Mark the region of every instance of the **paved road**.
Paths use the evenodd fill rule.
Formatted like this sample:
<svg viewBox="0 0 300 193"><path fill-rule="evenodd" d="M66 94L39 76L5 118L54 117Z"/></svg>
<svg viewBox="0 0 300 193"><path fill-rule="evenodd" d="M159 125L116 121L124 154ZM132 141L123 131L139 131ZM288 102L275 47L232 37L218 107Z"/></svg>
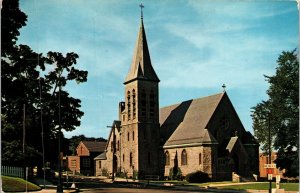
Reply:
<svg viewBox="0 0 300 193"><path fill-rule="evenodd" d="M170 193L174 192L179 193L195 193L195 191L184 191L170 190L152 189L146 189L128 188L100 188L98 189L91 189L93 190L85 189L81 189L82 192L87 193ZM201 191L203 193L207 193L209 192L205 192Z"/></svg>

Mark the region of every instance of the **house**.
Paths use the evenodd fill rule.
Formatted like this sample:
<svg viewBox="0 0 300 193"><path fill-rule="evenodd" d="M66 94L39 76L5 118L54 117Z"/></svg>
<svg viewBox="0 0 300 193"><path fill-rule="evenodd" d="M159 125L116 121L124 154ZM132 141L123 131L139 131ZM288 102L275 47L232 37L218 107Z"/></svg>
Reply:
<svg viewBox="0 0 300 193"><path fill-rule="evenodd" d="M81 141L77 147L76 150L78 158L77 159L72 157L68 163L69 163L69 168L74 168L76 163L76 167L78 171L78 169L80 170L78 172L84 175L89 175L91 176L95 174L95 167L94 158L98 155L105 151L106 143L107 142L89 141ZM79 160L79 169L77 163L77 162Z"/></svg>
<svg viewBox="0 0 300 193"><path fill-rule="evenodd" d="M232 178L232 172L245 177L251 176L259 173L259 145L251 133L246 131L238 116L236 111L226 92L219 93L196 99L189 100L165 107L159 108L159 79L151 63L150 55L144 27L143 17L141 21L136 44L130 69L124 81L124 95L125 101L119 102L119 115L118 120L113 121L107 144L104 152L95 159L97 165L95 174L100 175L104 172L113 173L119 171L127 173L130 178L135 172L141 177L147 175L156 175L162 178L169 175L170 170L176 171L180 170L183 176L195 171L199 170L207 173L212 180L227 180Z"/></svg>
<svg viewBox="0 0 300 193"><path fill-rule="evenodd" d="M75 174L76 172L80 172L80 161L79 156L67 156L63 157L65 158L67 168Z"/></svg>

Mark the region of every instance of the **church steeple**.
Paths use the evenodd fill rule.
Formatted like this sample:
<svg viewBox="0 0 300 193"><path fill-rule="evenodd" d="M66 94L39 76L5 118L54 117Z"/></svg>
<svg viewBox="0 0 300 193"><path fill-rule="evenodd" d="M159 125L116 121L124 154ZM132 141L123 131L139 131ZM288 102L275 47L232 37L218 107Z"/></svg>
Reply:
<svg viewBox="0 0 300 193"><path fill-rule="evenodd" d="M126 84L135 80L142 80L158 82L160 81L157 76L152 66L148 47L147 42L144 26L143 22L143 18L142 11L141 12L141 20L140 27L134 52L132 63L129 71L125 80L124 84ZM143 6L141 3L141 8L143 8Z"/></svg>

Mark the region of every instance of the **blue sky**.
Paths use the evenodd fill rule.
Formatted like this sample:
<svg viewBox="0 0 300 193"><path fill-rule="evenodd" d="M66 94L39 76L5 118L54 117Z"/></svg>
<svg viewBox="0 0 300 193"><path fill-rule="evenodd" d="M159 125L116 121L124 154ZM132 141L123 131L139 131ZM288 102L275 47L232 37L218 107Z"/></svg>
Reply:
<svg viewBox="0 0 300 193"><path fill-rule="evenodd" d="M144 0L144 22L152 64L160 80L160 107L222 92L222 83L226 84L226 90L245 128L252 133L251 107L267 98L266 92L268 85L263 75L273 75L275 71L277 58L282 51L290 51L298 47L298 40L299 21L296 1L264 1L170 0ZM29 45L34 51L46 54L49 51L66 52L76 52L79 56L77 67L89 72L88 81L82 84L70 83L66 88L73 97L81 99L84 113L81 126L74 131L65 133L66 137L81 134L91 137L107 137L110 129L105 126L111 125L113 120L118 119L118 103L124 100L124 88L123 83L130 67L140 22L140 1L132 0L127 1L113 0L20 0L20 7L28 16L27 26L22 28L18 43Z"/></svg>

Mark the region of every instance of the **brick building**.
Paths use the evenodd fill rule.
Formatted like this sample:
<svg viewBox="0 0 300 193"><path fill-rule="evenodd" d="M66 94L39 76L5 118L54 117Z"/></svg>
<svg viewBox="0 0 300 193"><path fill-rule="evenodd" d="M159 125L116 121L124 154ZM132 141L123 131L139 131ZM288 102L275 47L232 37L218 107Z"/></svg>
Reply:
<svg viewBox="0 0 300 193"><path fill-rule="evenodd" d="M119 119L113 122L111 131L109 135L107 144L104 152L95 159L97 164L96 172L99 176L102 170L110 172L120 170L127 173L131 177L135 170L141 174L151 175L168 176L170 168L179 167L184 176L189 173L198 170L208 173L213 180L222 179L230 179L233 171L245 177L254 174L258 174L259 170L258 150L259 146L253 136L245 130L226 92L219 93L206 97L185 101L181 103L162 108L159 108L159 79L152 66L142 17L131 66L124 83L125 91L124 90L125 101L119 103Z"/></svg>
<svg viewBox="0 0 300 193"><path fill-rule="evenodd" d="M68 167L73 169L76 165L76 171L84 175L91 175L89 176L95 175L95 167L94 158L101 153L105 151L106 143L107 142L87 141L81 141L77 147L76 150L78 159L76 156L69 156Z"/></svg>
<svg viewBox="0 0 300 193"><path fill-rule="evenodd" d="M263 178L267 178L267 169L265 168L264 167L265 164L269 164L269 156L262 153L260 153L259 156L259 169L260 177ZM275 177L276 175L280 175L281 177L282 178L285 172L285 169L281 170L279 169L281 168L274 168L273 171L273 176ZM271 157L271 164L274 164L274 162L277 158L277 152L272 152Z"/></svg>

